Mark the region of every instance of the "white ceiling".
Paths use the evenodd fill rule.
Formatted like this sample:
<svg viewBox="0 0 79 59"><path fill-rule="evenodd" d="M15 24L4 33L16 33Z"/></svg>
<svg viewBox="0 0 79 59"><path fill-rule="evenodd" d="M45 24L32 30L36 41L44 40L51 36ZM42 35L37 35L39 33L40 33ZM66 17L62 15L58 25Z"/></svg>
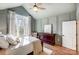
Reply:
<svg viewBox="0 0 79 59"><path fill-rule="evenodd" d="M23 4L21 3L0 3L0 10L9 8L21 6Z"/></svg>
<svg viewBox="0 0 79 59"><path fill-rule="evenodd" d="M70 12L75 10L75 4L71 3L46 3L40 4L40 6L46 8L45 10L40 10L37 12L35 12L31 9L29 8L32 8L33 4L32 3L28 4L30 3L26 4L23 5L26 10L35 18L38 19L50 16L55 15L61 14L64 13Z"/></svg>
<svg viewBox="0 0 79 59"><path fill-rule="evenodd" d="M29 9L33 7L33 3L0 3L0 10L4 9L9 8L20 6L22 5L34 18L39 19L50 16L55 15L61 14L64 13L70 12L75 10L75 4L71 3L43 3L39 4L41 8L42 7L47 8L44 10L40 10L37 12L35 12L31 9Z"/></svg>

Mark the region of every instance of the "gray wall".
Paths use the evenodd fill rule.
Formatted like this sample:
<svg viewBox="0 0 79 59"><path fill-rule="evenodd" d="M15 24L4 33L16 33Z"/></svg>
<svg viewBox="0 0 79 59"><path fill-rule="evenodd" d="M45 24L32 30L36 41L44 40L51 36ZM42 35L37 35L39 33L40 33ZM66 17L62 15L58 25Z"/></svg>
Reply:
<svg viewBox="0 0 79 59"><path fill-rule="evenodd" d="M7 11L5 10L1 10L0 13L0 32L2 32L4 34L8 33L7 32Z"/></svg>
<svg viewBox="0 0 79 59"><path fill-rule="evenodd" d="M71 12L59 15L55 16L51 16L43 19L40 19L36 20L36 23L37 27L36 25L37 32L43 32L44 30L44 25L47 24L53 24L53 33L56 33L61 35L62 30L61 26L62 28L62 23L63 21L67 21L76 20L76 12L74 11L72 12Z"/></svg>
<svg viewBox="0 0 79 59"><path fill-rule="evenodd" d="M44 25L47 24L53 24L53 33L57 34L56 39L56 44L60 44L61 46L62 42L62 22L67 21L77 20L76 19L76 11L72 11L74 12L65 13L60 15L55 16L51 16L43 19L38 19L36 22L37 27L36 25L37 32L43 32L44 30Z"/></svg>
<svg viewBox="0 0 79 59"><path fill-rule="evenodd" d="M18 14L25 16L31 15L23 8L25 7L19 6L19 7L11 8L8 10L13 10Z"/></svg>

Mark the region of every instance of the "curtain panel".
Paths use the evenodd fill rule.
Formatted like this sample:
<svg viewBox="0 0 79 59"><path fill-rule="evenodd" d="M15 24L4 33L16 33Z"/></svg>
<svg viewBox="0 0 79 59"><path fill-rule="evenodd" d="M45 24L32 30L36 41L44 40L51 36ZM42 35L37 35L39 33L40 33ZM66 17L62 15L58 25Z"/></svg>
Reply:
<svg viewBox="0 0 79 59"><path fill-rule="evenodd" d="M15 12L11 11L9 11L9 34L16 35L16 16Z"/></svg>
<svg viewBox="0 0 79 59"><path fill-rule="evenodd" d="M31 34L31 16L26 16L20 15L12 11L9 11L9 34L11 34L17 36L30 36Z"/></svg>

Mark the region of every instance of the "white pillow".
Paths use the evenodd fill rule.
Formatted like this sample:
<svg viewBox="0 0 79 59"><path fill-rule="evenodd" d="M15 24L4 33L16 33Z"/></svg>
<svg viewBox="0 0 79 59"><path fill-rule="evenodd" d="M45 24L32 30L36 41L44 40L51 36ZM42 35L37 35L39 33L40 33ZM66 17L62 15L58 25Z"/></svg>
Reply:
<svg viewBox="0 0 79 59"><path fill-rule="evenodd" d="M8 48L9 47L9 43L5 40L5 37L0 37L0 48Z"/></svg>
<svg viewBox="0 0 79 59"><path fill-rule="evenodd" d="M16 45L17 44L16 37L12 35L8 35L7 34L6 39L9 43L9 44L13 45Z"/></svg>

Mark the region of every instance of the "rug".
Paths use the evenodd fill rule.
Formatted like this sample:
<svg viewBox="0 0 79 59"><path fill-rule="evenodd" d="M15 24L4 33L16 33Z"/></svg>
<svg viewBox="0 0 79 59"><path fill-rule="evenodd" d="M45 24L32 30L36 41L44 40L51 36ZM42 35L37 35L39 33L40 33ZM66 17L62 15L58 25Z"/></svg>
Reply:
<svg viewBox="0 0 79 59"><path fill-rule="evenodd" d="M54 50L44 47L43 46L43 50L47 55L51 55L53 51Z"/></svg>

